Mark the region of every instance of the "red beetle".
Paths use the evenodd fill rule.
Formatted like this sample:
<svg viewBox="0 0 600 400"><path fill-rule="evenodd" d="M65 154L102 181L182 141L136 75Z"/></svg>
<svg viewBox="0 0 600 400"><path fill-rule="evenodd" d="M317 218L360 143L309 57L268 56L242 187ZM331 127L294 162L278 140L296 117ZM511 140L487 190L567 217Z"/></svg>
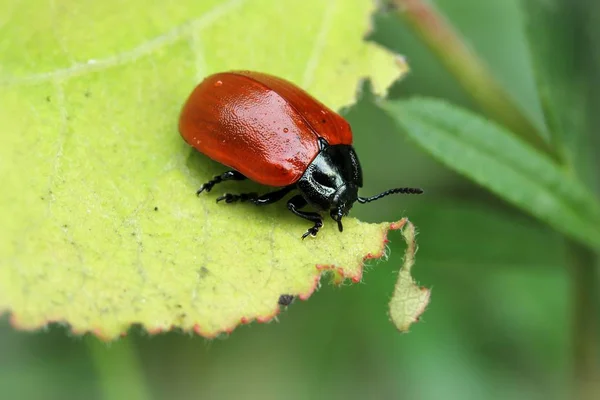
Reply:
<svg viewBox="0 0 600 400"><path fill-rule="evenodd" d="M419 194L424 191L417 188L396 188L368 198L358 196L358 190L363 184L362 171L356 154L352 146L352 131L347 121L291 82L267 74L248 71L232 71L212 75L206 78L194 89L183 108L179 125L180 133L186 142L209 157L233 169L215 177L201 186L197 193L208 192L221 181L249 179L279 189L260 195L256 193L226 194L217 198L217 202L249 201L257 205L266 205L280 200L295 188L300 192L287 202L290 212L315 223L302 237L316 236L323 222L321 214L300 210L309 205L320 211L330 211L331 218L337 222L339 231L343 231L342 218L348 214L354 202L367 203L394 193Z"/></svg>

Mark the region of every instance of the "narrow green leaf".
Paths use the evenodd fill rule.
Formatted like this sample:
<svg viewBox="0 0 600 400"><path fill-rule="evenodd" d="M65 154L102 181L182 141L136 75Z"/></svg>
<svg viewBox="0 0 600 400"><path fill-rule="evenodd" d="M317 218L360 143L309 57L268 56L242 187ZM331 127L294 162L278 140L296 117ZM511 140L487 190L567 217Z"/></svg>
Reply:
<svg viewBox="0 0 600 400"><path fill-rule="evenodd" d="M588 48L583 41L575 40L577 36L586 36L581 30L577 10L570 1L556 0L546 0L542 1L520 1L523 9L525 29L529 40L529 49L534 66L539 94L548 128L554 145L560 152L565 164L577 166L577 171L584 181L590 181L588 167L595 154L591 154L586 136L586 88L589 83L584 70L584 61L588 54Z"/></svg>
<svg viewBox="0 0 600 400"><path fill-rule="evenodd" d="M432 2L424 0L392 0L389 2L396 7L398 15L405 19L413 29L466 90L476 103L489 115L495 120L507 126L520 137L531 145L553 158L556 158L555 149L551 147L540 130L515 102L510 93L501 85L492 72L456 29L437 8Z"/></svg>
<svg viewBox="0 0 600 400"><path fill-rule="evenodd" d="M396 123L410 138L442 163L464 175L511 203L547 223L559 231L589 246L600 249L600 204L581 183L547 157L519 140L508 131L481 117L440 100L420 98L410 100L387 102L380 105L393 116Z"/></svg>

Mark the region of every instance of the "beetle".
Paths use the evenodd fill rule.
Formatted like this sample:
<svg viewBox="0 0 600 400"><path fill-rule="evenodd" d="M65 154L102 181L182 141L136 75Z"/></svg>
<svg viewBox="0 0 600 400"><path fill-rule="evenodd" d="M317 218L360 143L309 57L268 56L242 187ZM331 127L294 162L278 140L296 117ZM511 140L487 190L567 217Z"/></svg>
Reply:
<svg viewBox="0 0 600 400"><path fill-rule="evenodd" d="M293 83L269 74L250 71L230 71L210 75L195 87L182 108L179 124L180 134L187 143L205 155L231 169L203 184L196 193L209 192L216 185L224 181L248 179L277 189L261 195L257 193L225 194L217 198L217 202L233 203L238 201L266 205L280 200L293 190L300 192L287 201L287 207L292 213L314 223L301 237L316 236L324 222L320 212L329 212L332 219L337 223L339 232L343 231L342 218L347 215L355 202L368 203L392 194L422 194L421 188L395 188L371 197L358 197L358 189L363 186L363 176L358 157L352 145L353 139L351 128L346 120ZM311 205L317 212L303 210Z"/></svg>

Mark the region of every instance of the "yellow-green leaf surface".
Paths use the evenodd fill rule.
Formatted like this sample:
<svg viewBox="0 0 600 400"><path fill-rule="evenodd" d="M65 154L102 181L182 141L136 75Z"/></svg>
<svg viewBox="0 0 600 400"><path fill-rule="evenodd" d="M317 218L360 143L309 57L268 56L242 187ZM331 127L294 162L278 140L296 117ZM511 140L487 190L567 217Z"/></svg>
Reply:
<svg viewBox="0 0 600 400"><path fill-rule="evenodd" d="M223 192L256 189L251 183L226 183L198 199L194 193L201 183L225 169L189 148L178 135L177 126L181 105L196 84L209 73L233 69L250 69L276 74L297 83L335 110L353 102L360 78L369 77L380 94L400 75L395 56L364 40L374 6L371 0L304 1L254 0L156 2L7 0L0 4L0 232L0 311L10 311L15 327L34 329L52 321L68 322L76 333L90 331L109 339L125 332L132 323L139 323L152 332L178 327L210 337L233 329L240 321L269 320L279 311L277 300L281 294L296 294L305 299L317 287L322 267L335 268L341 276L360 281L364 256L381 254L389 223L365 224L348 217L343 235L328 220L318 237L300 241L300 235L311 225L288 213L283 204L262 208L244 204L215 204L215 196Z"/></svg>

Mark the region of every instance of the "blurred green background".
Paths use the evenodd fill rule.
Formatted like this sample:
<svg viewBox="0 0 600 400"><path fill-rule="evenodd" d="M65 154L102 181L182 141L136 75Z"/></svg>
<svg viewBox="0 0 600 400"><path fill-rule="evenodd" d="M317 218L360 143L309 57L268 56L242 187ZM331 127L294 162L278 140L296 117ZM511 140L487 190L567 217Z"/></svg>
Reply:
<svg viewBox="0 0 600 400"><path fill-rule="evenodd" d="M0 321L0 399L118 398L134 398L147 395L154 399L245 398L251 399L358 398L453 399L569 399L572 369L572 292L563 239L552 230L447 169L407 142L367 95L346 114L355 132L355 146L362 161L366 183L363 194L372 194L392 186L416 186L426 188L425 196L381 200L377 207L355 207L353 215L368 221L395 220L407 215L419 229L419 249L414 273L419 283L432 288L432 302L420 321L406 334L399 334L388 320L387 306L405 247L399 233L390 234L389 260L371 262L362 284L340 287L330 286L325 279L322 288L306 302L295 301L277 322L238 327L230 337L211 340L175 332L151 336L134 328L126 339L106 346L91 338L74 337L64 327L53 326L40 333L14 332L5 316ZM544 124L518 0L436 0L437 6L467 39L530 118L538 124ZM406 25L394 15L381 13L376 16L374 40L406 56L413 72L393 87L391 98L420 94L443 98L479 111L461 87ZM140 392L128 363L136 355L141 366L141 379L147 384L146 392ZM591 50L589 58L600 56Z"/></svg>

